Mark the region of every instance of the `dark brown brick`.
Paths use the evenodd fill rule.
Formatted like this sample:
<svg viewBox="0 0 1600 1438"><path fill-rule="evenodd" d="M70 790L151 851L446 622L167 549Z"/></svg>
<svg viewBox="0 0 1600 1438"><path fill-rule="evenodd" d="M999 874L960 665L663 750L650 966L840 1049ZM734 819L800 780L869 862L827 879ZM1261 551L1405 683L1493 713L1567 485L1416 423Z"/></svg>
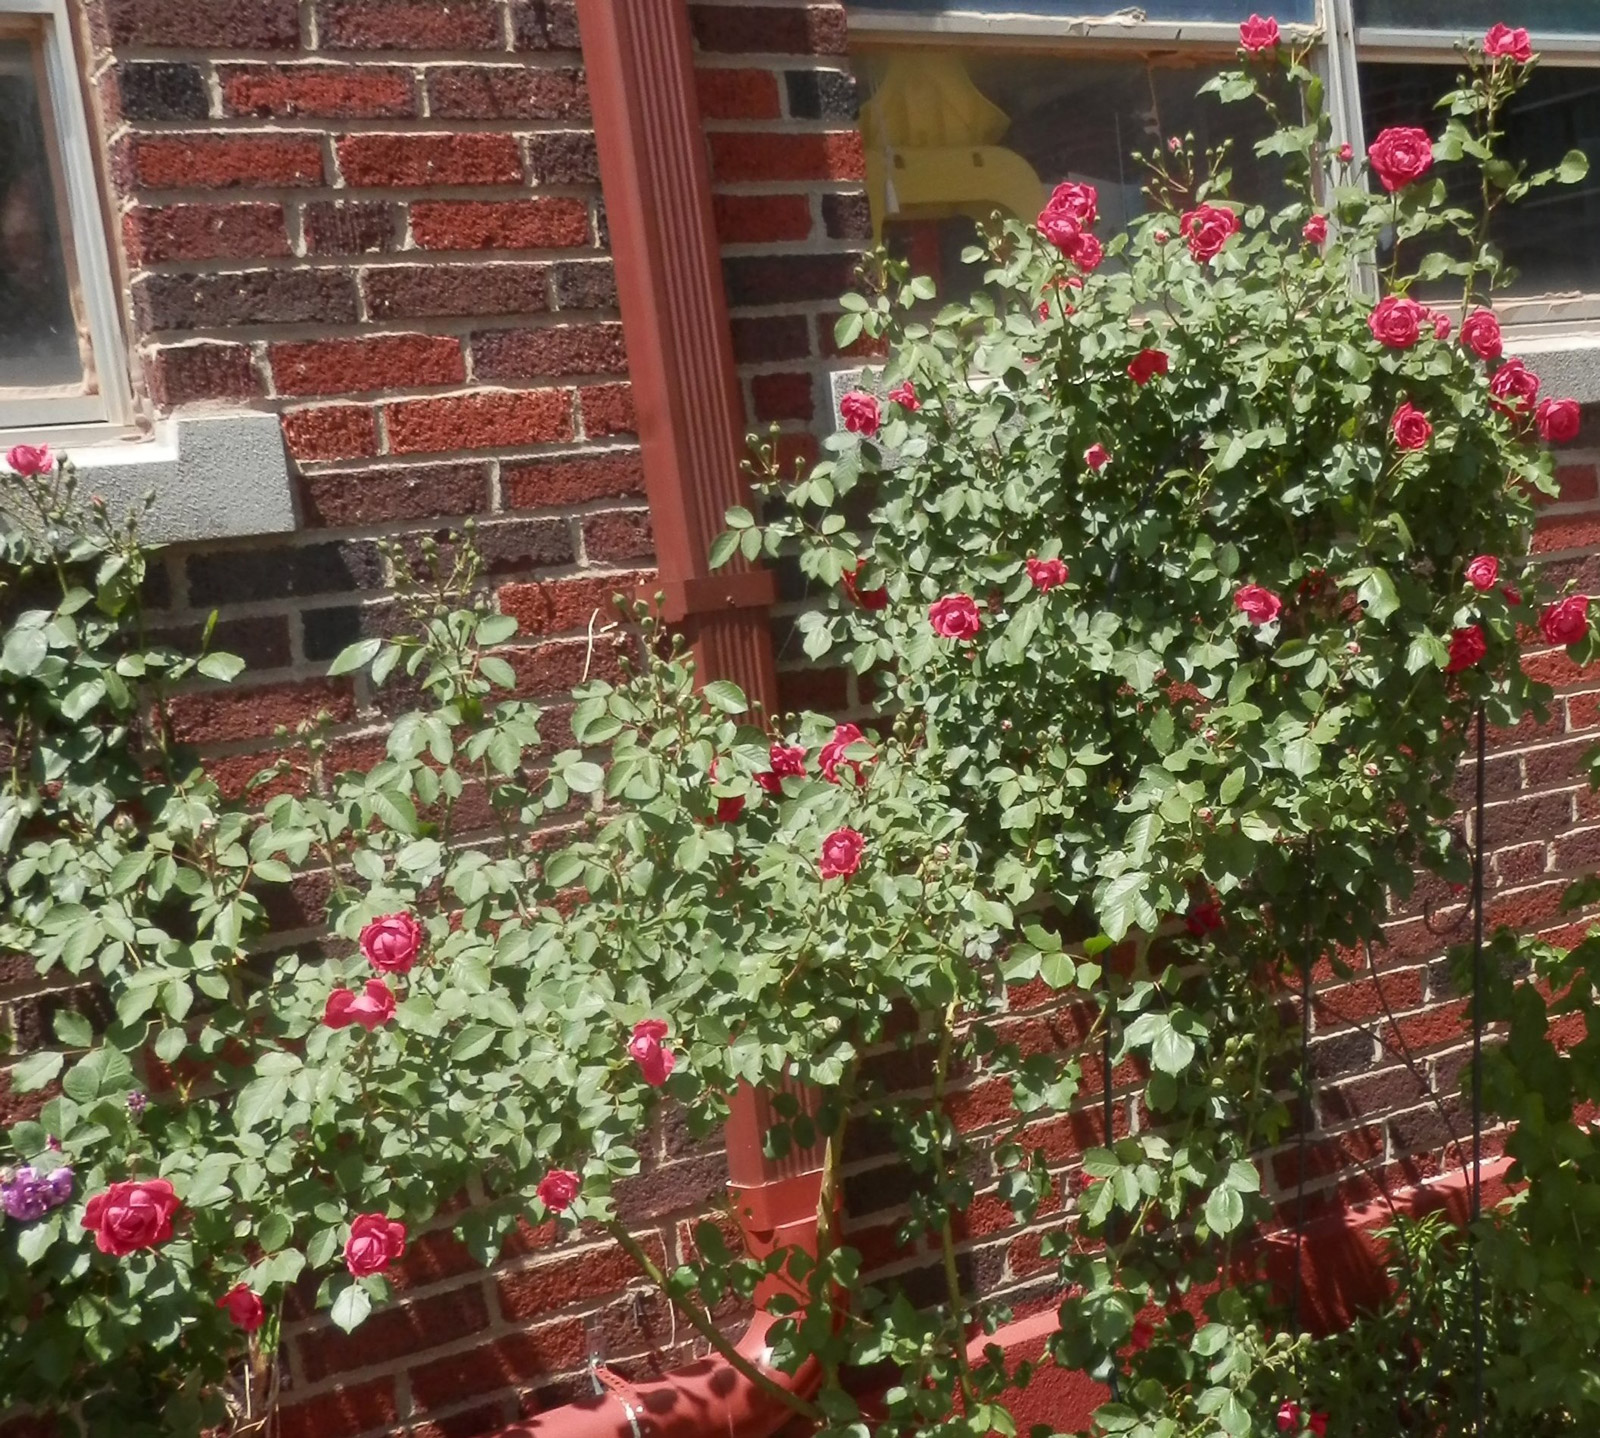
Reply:
<svg viewBox="0 0 1600 1438"><path fill-rule="evenodd" d="M581 50L581 44L574 0L513 0L511 15L514 47L523 50Z"/></svg>
<svg viewBox="0 0 1600 1438"><path fill-rule="evenodd" d="M585 555L590 562L603 563L634 562L651 558L655 551L648 509L612 511L586 517L582 522Z"/></svg>
<svg viewBox="0 0 1600 1438"><path fill-rule="evenodd" d="M826 233L830 238L866 241L872 237L870 210L866 196L862 194L832 193L822 196L822 212Z"/></svg>
<svg viewBox="0 0 1600 1438"><path fill-rule="evenodd" d="M486 331L473 334L471 341L475 374L479 379L499 381L551 376L626 373L626 354L620 324L597 324L529 329Z"/></svg>
<svg viewBox="0 0 1600 1438"><path fill-rule="evenodd" d="M319 41L325 50L426 50L453 51L498 49L503 44L497 10L490 0L453 0L447 5L434 0L322 0L317 9Z"/></svg>
<svg viewBox="0 0 1600 1438"><path fill-rule="evenodd" d="M610 260L560 262L552 267L552 281L556 307L560 309L614 309L618 305L614 271Z"/></svg>
<svg viewBox="0 0 1600 1438"><path fill-rule="evenodd" d="M486 463L398 466L366 471L324 473L301 477L300 486L307 523L315 526L338 527L401 520L445 518L480 513L489 508L489 475Z"/></svg>
<svg viewBox="0 0 1600 1438"><path fill-rule="evenodd" d="M847 50L846 14L842 6L748 7L703 4L689 6L695 41L702 51L721 53L752 53L818 55L844 55Z"/></svg>
<svg viewBox="0 0 1600 1438"><path fill-rule="evenodd" d="M293 547L263 547L214 551L188 556L186 566L190 603L197 606L251 602L299 596L382 588L383 572L375 544L367 541L344 541Z"/></svg>
<svg viewBox="0 0 1600 1438"><path fill-rule="evenodd" d="M794 254L734 257L724 260L724 271L730 302L735 305L766 305L809 300L833 300L854 287L854 268L858 257L849 254L831 255Z"/></svg>
<svg viewBox="0 0 1600 1438"><path fill-rule="evenodd" d="M151 396L158 405L167 408L203 400L251 398L265 391L248 346L228 343L199 342L159 349L151 357L147 370Z"/></svg>
<svg viewBox="0 0 1600 1438"><path fill-rule="evenodd" d="M559 185L599 183L598 161L593 135L588 132L572 131L556 131L533 135L528 142L529 165L532 179L539 183Z"/></svg>
<svg viewBox="0 0 1600 1438"><path fill-rule="evenodd" d="M138 121L159 120L200 120L209 116L209 96L203 74L198 66L178 63L124 63L115 71L121 114L125 119Z"/></svg>
<svg viewBox="0 0 1600 1438"><path fill-rule="evenodd" d="M353 322L358 316L354 275L332 270L260 270L233 273L145 276L133 283L134 304L141 326L148 330L182 330L250 324L328 323Z"/></svg>
<svg viewBox="0 0 1600 1438"><path fill-rule="evenodd" d="M171 46L191 48L286 50L298 47L300 40L298 0L153 0L107 0L106 15L110 38L118 45Z"/></svg>
<svg viewBox="0 0 1600 1438"><path fill-rule="evenodd" d="M385 1362L398 1355L414 1353L436 1345L445 1334L454 1340L487 1327L488 1315L482 1291L477 1286L451 1291L414 1303L379 1307L359 1329L347 1334L334 1329L321 1329L299 1340L300 1359L308 1380L314 1382L336 1373Z"/></svg>
<svg viewBox="0 0 1600 1438"><path fill-rule="evenodd" d="M313 254L353 254L390 251L397 248L395 210L384 201L340 202L318 201L304 205L303 225L308 251Z"/></svg>
<svg viewBox="0 0 1600 1438"><path fill-rule="evenodd" d="M502 574L538 568L570 564L576 558L569 523L563 519L539 519L535 520L517 520L480 526L475 537L478 547L491 573Z"/></svg>
<svg viewBox="0 0 1600 1438"><path fill-rule="evenodd" d="M443 317L509 316L542 313L547 307L547 267L535 263L507 262L464 265L397 265L368 269L362 277L370 314L378 320Z"/></svg>
<svg viewBox="0 0 1600 1438"><path fill-rule="evenodd" d="M731 322L735 358L742 363L767 363L809 357L811 352L809 321L803 314L755 318L736 318Z"/></svg>
<svg viewBox="0 0 1600 1438"><path fill-rule="evenodd" d="M583 120L589 118L589 105L582 72L576 69L546 69L516 64L489 66L450 65L428 70L426 81L431 116L438 118Z"/></svg>

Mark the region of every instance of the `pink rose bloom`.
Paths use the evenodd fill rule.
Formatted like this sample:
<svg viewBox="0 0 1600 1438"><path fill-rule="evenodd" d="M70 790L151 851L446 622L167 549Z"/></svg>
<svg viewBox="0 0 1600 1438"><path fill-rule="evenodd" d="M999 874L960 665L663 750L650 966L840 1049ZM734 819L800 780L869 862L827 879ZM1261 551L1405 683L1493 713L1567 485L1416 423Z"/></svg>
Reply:
<svg viewBox="0 0 1600 1438"><path fill-rule="evenodd" d="M224 1310L233 1324L247 1333L253 1333L261 1327L265 1320L265 1308L261 1298L246 1284L241 1282L217 1300L217 1307Z"/></svg>
<svg viewBox="0 0 1600 1438"><path fill-rule="evenodd" d="M180 1206L170 1182L164 1179L113 1182L106 1191L89 1197L81 1226L95 1234L96 1246L100 1252L121 1257L142 1249L156 1247L173 1237L173 1217Z"/></svg>
<svg viewBox="0 0 1600 1438"><path fill-rule="evenodd" d="M1353 147L1348 142L1341 144L1337 152L1337 157L1340 162L1344 163L1348 163L1353 159L1354 155Z"/></svg>
<svg viewBox="0 0 1600 1438"><path fill-rule="evenodd" d="M1581 428L1581 411L1577 402L1569 398L1543 400L1538 406L1535 417L1541 436L1550 444L1566 444L1577 438Z"/></svg>
<svg viewBox="0 0 1600 1438"><path fill-rule="evenodd" d="M1064 215L1073 220L1081 227L1093 226L1097 221L1097 189L1091 184L1068 181L1056 185L1045 208L1044 213Z"/></svg>
<svg viewBox="0 0 1600 1438"><path fill-rule="evenodd" d="M1424 414L1405 400L1396 412L1392 421L1392 430L1397 447L1405 451L1416 451L1426 447L1433 433L1431 424Z"/></svg>
<svg viewBox="0 0 1600 1438"><path fill-rule="evenodd" d="M823 880L849 877L858 870L865 847L864 837L856 830L849 828L841 828L829 834L823 841L821 849L820 874Z"/></svg>
<svg viewBox="0 0 1600 1438"><path fill-rule="evenodd" d="M853 571L845 571L841 576L841 586L852 601L861 607L870 611L879 611L888 607L889 599L886 588L882 586L871 589L862 589L859 585L859 577L868 566L867 559L860 559Z"/></svg>
<svg viewBox="0 0 1600 1438"><path fill-rule="evenodd" d="M887 398L907 411L915 412L922 406L914 388L909 381L904 381L888 391Z"/></svg>
<svg viewBox="0 0 1600 1438"><path fill-rule="evenodd" d="M1502 23L1495 23L1484 36L1483 47L1485 56L1489 58L1510 58L1520 65L1531 61L1533 53L1529 31L1524 28L1513 29Z"/></svg>
<svg viewBox="0 0 1600 1438"><path fill-rule="evenodd" d="M636 1024L627 1047L628 1052L638 1065L645 1082L652 1087L660 1087L673 1071L676 1061L674 1053L664 1044L668 1031L667 1022L657 1019L647 1019Z"/></svg>
<svg viewBox="0 0 1600 1438"><path fill-rule="evenodd" d="M397 913L373 919L360 931L359 944L362 952L374 968L383 972L404 974L413 967L423 939L423 929L409 913Z"/></svg>
<svg viewBox="0 0 1600 1438"><path fill-rule="evenodd" d="M1169 372L1169 358L1166 353L1158 349L1144 349L1128 364L1127 371L1136 384L1142 386L1157 374L1165 374Z"/></svg>
<svg viewBox="0 0 1600 1438"><path fill-rule="evenodd" d="M350 1234L345 1245L345 1262L350 1273L358 1278L383 1272L396 1260L404 1254L407 1234L406 1226L401 1222L389 1220L383 1213L372 1212L359 1215L352 1223Z"/></svg>
<svg viewBox="0 0 1600 1438"><path fill-rule="evenodd" d="M1413 299L1401 296L1385 296L1369 315L1368 326L1373 336L1386 347L1399 349L1408 348L1415 344L1420 336L1422 324L1427 317L1427 310Z"/></svg>
<svg viewBox="0 0 1600 1438"><path fill-rule="evenodd" d="M804 777L806 772L805 764L807 752L803 746L789 746L777 741L770 746L769 755L770 771L754 776L757 783L769 794L782 795L782 780L786 777Z"/></svg>
<svg viewBox="0 0 1600 1438"><path fill-rule="evenodd" d="M1445 341L1449 339L1452 329L1452 323L1448 315L1436 311L1431 313L1431 317L1435 338L1441 341Z"/></svg>
<svg viewBox="0 0 1600 1438"><path fill-rule="evenodd" d="M1320 214L1316 214L1311 217L1303 228L1302 233L1304 239L1309 244L1319 246L1325 243L1328 231L1328 222L1326 216Z"/></svg>
<svg viewBox="0 0 1600 1438"><path fill-rule="evenodd" d="M1386 191L1393 192L1422 177L1432 166L1432 140L1424 129L1412 127L1392 127L1383 131L1367 149L1372 168Z"/></svg>
<svg viewBox="0 0 1600 1438"><path fill-rule="evenodd" d="M1081 232L1076 238L1067 252L1070 258L1086 273L1092 273L1103 262L1104 252L1101 242L1091 233Z"/></svg>
<svg viewBox="0 0 1600 1438"><path fill-rule="evenodd" d="M876 397L866 391L852 390L840 399L840 411L847 431L871 437L878 433L881 422L880 406Z"/></svg>
<svg viewBox="0 0 1600 1438"><path fill-rule="evenodd" d="M1047 208L1037 216L1037 225L1042 235L1064 253L1071 254L1082 234L1082 227L1071 215L1053 212Z"/></svg>
<svg viewBox="0 0 1600 1438"><path fill-rule="evenodd" d="M55 460L48 446L33 446L22 444L14 447L6 454L7 466L18 475L33 477L52 472Z"/></svg>
<svg viewBox="0 0 1600 1438"><path fill-rule="evenodd" d="M1203 203L1195 209L1183 214L1179 230L1188 241L1191 254L1197 261L1207 262L1221 251L1227 241L1240 227L1240 217L1232 209Z"/></svg>
<svg viewBox="0 0 1600 1438"><path fill-rule="evenodd" d="M1278 617L1282 609L1282 601L1276 593L1262 586L1252 584L1239 587L1234 594L1234 603L1237 610L1246 616L1252 625L1259 626L1269 623Z"/></svg>
<svg viewBox="0 0 1600 1438"><path fill-rule="evenodd" d="M1486 640L1480 625L1472 625L1454 630L1449 647L1449 654L1446 673L1455 673L1477 665L1487 654Z"/></svg>
<svg viewBox="0 0 1600 1438"><path fill-rule="evenodd" d="M1110 455L1103 445L1097 442L1089 447L1085 452L1083 457L1086 466L1097 472L1103 468L1110 460Z"/></svg>
<svg viewBox="0 0 1600 1438"><path fill-rule="evenodd" d="M1539 618L1539 628L1546 641L1553 645L1567 646L1580 642L1589 632L1588 610L1589 598L1583 595L1574 595L1548 605Z"/></svg>
<svg viewBox="0 0 1600 1438"><path fill-rule="evenodd" d="M851 746L864 740L864 735L856 724L847 723L836 726L833 739L823 746L819 756L819 768L825 780L830 783L838 783L840 767L847 766L853 771L855 781L858 786L865 782L863 762L846 758L846 753Z"/></svg>
<svg viewBox="0 0 1600 1438"><path fill-rule="evenodd" d="M1465 575L1467 582L1480 591L1487 591L1493 588L1497 582L1500 568L1497 558L1487 555L1479 555L1470 561L1466 568Z"/></svg>
<svg viewBox="0 0 1600 1438"><path fill-rule="evenodd" d="M1030 558L1025 561L1025 567L1032 583L1037 590L1045 591L1067 582L1069 575L1068 567L1060 558L1046 559Z"/></svg>
<svg viewBox="0 0 1600 1438"><path fill-rule="evenodd" d="M930 624L936 633L942 637L956 639L970 639L981 630L981 620L976 603L969 595L959 593L938 599L929 607L928 614Z"/></svg>
<svg viewBox="0 0 1600 1438"><path fill-rule="evenodd" d="M568 1208L579 1193L581 1182L579 1175L571 1171L558 1169L548 1172L541 1180L536 1189L537 1198L552 1212L561 1212Z"/></svg>
<svg viewBox="0 0 1600 1438"><path fill-rule="evenodd" d="M1460 334L1461 341L1481 359L1491 361L1501 357L1503 346L1501 330L1497 318L1490 310L1479 309L1472 312L1463 323Z"/></svg>
<svg viewBox="0 0 1600 1438"><path fill-rule="evenodd" d="M396 1003L393 993L382 979L374 978L367 981L361 993L339 987L330 994L326 1003L323 1022L328 1028L341 1029L357 1023L370 1033L394 1018Z"/></svg>
<svg viewBox="0 0 1600 1438"><path fill-rule="evenodd" d="M1255 55L1277 46L1280 41L1280 32L1278 24L1274 18L1263 18L1254 13L1240 25L1240 43L1248 53Z"/></svg>
<svg viewBox="0 0 1600 1438"><path fill-rule="evenodd" d="M1490 381L1490 391L1494 407L1513 417L1522 417L1533 407L1540 385L1539 377L1527 368L1520 359L1510 359L1499 367Z"/></svg>

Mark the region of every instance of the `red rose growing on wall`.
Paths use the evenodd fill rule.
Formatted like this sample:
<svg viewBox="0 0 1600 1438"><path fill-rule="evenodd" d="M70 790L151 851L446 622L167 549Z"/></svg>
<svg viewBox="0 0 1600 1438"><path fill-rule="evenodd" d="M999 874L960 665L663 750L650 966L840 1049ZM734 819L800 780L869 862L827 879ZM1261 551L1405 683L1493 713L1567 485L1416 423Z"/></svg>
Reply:
<svg viewBox="0 0 1600 1438"><path fill-rule="evenodd" d="M1191 254L1197 261L1206 262L1220 252L1228 240L1240 227L1239 216L1230 208L1203 204L1181 216L1180 231L1188 241Z"/></svg>
<svg viewBox="0 0 1600 1438"><path fill-rule="evenodd" d="M944 597L931 604L928 611L929 622L934 631L942 637L956 639L968 639L973 637L981 630L981 618L975 602L969 595L962 593Z"/></svg>
<svg viewBox="0 0 1600 1438"><path fill-rule="evenodd" d="M1452 322L1447 314L1435 311L1430 311L1430 315L1435 338L1441 341L1449 340L1452 330Z"/></svg>
<svg viewBox="0 0 1600 1438"><path fill-rule="evenodd" d="M1080 182L1066 181L1056 185L1042 213L1065 216L1081 227L1092 227L1098 220L1097 206L1098 194L1095 186Z"/></svg>
<svg viewBox="0 0 1600 1438"><path fill-rule="evenodd" d="M404 1255L407 1233L406 1226L401 1222L389 1220L383 1213L372 1212L360 1215L352 1222L351 1231L345 1246L345 1260L348 1271L357 1278L384 1272L396 1260Z"/></svg>
<svg viewBox="0 0 1600 1438"><path fill-rule="evenodd" d="M404 974L412 968L423 940L423 930L409 913L398 913L374 919L362 929L359 939L360 949L373 967L383 972Z"/></svg>
<svg viewBox="0 0 1600 1438"><path fill-rule="evenodd" d="M1104 255L1103 246L1096 236L1087 232L1082 232L1074 240L1067 252L1070 258L1085 272L1093 272L1102 263Z"/></svg>
<svg viewBox="0 0 1600 1438"><path fill-rule="evenodd" d="M1472 625L1455 629L1450 642L1446 673L1456 673L1477 665L1487 654L1486 640L1480 625Z"/></svg>
<svg viewBox="0 0 1600 1438"><path fill-rule="evenodd" d="M537 1196L547 1209L557 1213L566 1210L577 1196L581 1185L579 1175L572 1171L559 1169L548 1172L541 1180L536 1189Z"/></svg>
<svg viewBox="0 0 1600 1438"><path fill-rule="evenodd" d="M1302 230L1303 237L1307 243L1318 246L1322 245L1326 241L1328 230L1328 222L1326 216L1317 213L1310 218Z"/></svg>
<svg viewBox="0 0 1600 1438"><path fill-rule="evenodd" d="M905 381L888 390L887 398L909 412L915 412L921 409L920 401L913 387L909 381Z"/></svg>
<svg viewBox="0 0 1600 1438"><path fill-rule="evenodd" d="M394 995L383 980L375 978L367 981L360 993L343 988L337 989L330 994L326 1003L323 1022L327 1027L339 1029L358 1024L370 1033L393 1019L396 1007Z"/></svg>
<svg viewBox="0 0 1600 1438"><path fill-rule="evenodd" d="M1030 558L1025 561L1025 566L1030 579L1037 590L1045 591L1067 582L1070 573L1064 562L1058 558L1046 559Z"/></svg>
<svg viewBox="0 0 1600 1438"><path fill-rule="evenodd" d="M1581 411L1577 402L1569 398L1547 399L1539 403L1536 413L1536 420L1541 436L1550 444L1566 444L1577 438L1581 428Z"/></svg>
<svg viewBox="0 0 1600 1438"><path fill-rule="evenodd" d="M1502 355L1503 344L1501 331L1497 318L1489 310L1479 309L1472 312L1462 324L1460 335L1461 340L1478 358L1488 361L1498 359Z"/></svg>
<svg viewBox="0 0 1600 1438"><path fill-rule="evenodd" d="M173 1235L173 1218L180 1206L170 1182L165 1179L115 1182L105 1191L89 1198L80 1226L94 1233L96 1245L100 1252L120 1257L167 1242Z"/></svg>
<svg viewBox="0 0 1600 1438"><path fill-rule="evenodd" d="M1240 41L1242 47L1253 56L1280 44L1280 30L1275 18L1264 18L1252 13L1250 17L1240 25Z"/></svg>
<svg viewBox="0 0 1600 1438"><path fill-rule="evenodd" d="M1479 591L1487 591L1493 588L1498 580L1499 570L1499 563L1496 557L1481 554L1470 561L1465 570L1466 581Z"/></svg>
<svg viewBox="0 0 1600 1438"><path fill-rule="evenodd" d="M871 437L878 433L881 423L880 406L875 396L863 390L854 390L845 394L840 401L840 411L846 429L851 432Z"/></svg>
<svg viewBox="0 0 1600 1438"><path fill-rule="evenodd" d="M1083 457L1086 466L1098 473L1110 461L1111 455L1101 443L1095 443L1086 450Z"/></svg>
<svg viewBox="0 0 1600 1438"><path fill-rule="evenodd" d="M1574 595L1548 605L1541 614L1539 621L1540 630L1546 641L1554 645L1567 646L1580 642L1589 632L1588 612L1589 598L1583 595Z"/></svg>
<svg viewBox="0 0 1600 1438"><path fill-rule="evenodd" d="M1540 385L1539 377L1527 368L1520 359L1510 359L1497 369L1490 383L1491 401L1497 409L1513 417L1522 417L1533 407Z"/></svg>
<svg viewBox="0 0 1600 1438"><path fill-rule="evenodd" d="M865 838L857 831L850 828L841 828L827 835L822 843L819 870L822 879L846 878L857 872L865 846Z"/></svg>
<svg viewBox="0 0 1600 1438"><path fill-rule="evenodd" d="M1426 447L1432 435L1432 426L1424 414L1406 401L1397 410L1392 421L1392 430L1397 447L1405 451L1415 451Z"/></svg>
<svg viewBox="0 0 1600 1438"><path fill-rule="evenodd" d="M783 777L804 777L807 752L804 747L772 743L769 752L770 771L753 776L756 782L769 794L781 795Z"/></svg>
<svg viewBox="0 0 1600 1438"><path fill-rule="evenodd" d="M675 1068L675 1055L666 1044L668 1025L664 1020L648 1019L635 1025L627 1047L630 1055L638 1065L645 1082L652 1087L661 1087Z"/></svg>
<svg viewBox="0 0 1600 1438"><path fill-rule="evenodd" d="M1503 23L1496 23L1487 32L1482 43L1486 57L1493 59L1510 58L1520 65L1531 62L1533 53L1529 31L1524 28L1512 28Z"/></svg>
<svg viewBox="0 0 1600 1438"><path fill-rule="evenodd" d="M240 1283L217 1300L217 1307L224 1310L233 1324L247 1333L253 1333L261 1327L265 1320L265 1307L261 1298L246 1283Z"/></svg>
<svg viewBox="0 0 1600 1438"><path fill-rule="evenodd" d="M1142 386L1156 375L1169 373L1169 358L1164 351L1156 349L1144 349L1128 364L1127 371L1136 384Z"/></svg>
<svg viewBox="0 0 1600 1438"><path fill-rule="evenodd" d="M1371 166L1386 191L1394 192L1422 177L1432 166L1432 141L1426 131L1416 127L1392 127L1381 132L1367 150Z"/></svg>
<svg viewBox="0 0 1600 1438"><path fill-rule="evenodd" d="M1185 925L1190 935L1201 938L1222 928L1226 925L1220 903L1214 898L1209 897L1192 903L1185 917Z"/></svg>
<svg viewBox="0 0 1600 1438"><path fill-rule="evenodd" d="M1403 296L1385 296L1374 309L1368 319L1369 330L1380 343L1389 348L1402 349L1412 347L1420 337L1422 325L1427 317L1427 310L1415 301Z"/></svg>
<svg viewBox="0 0 1600 1438"><path fill-rule="evenodd" d="M1254 625L1259 626L1269 623L1278 617L1282 608L1281 598L1275 593L1261 585L1243 585L1234 593L1234 606Z"/></svg>
<svg viewBox="0 0 1600 1438"><path fill-rule="evenodd" d="M18 475L34 477L53 471L55 460L48 446L34 446L22 444L11 448L6 456L7 466Z"/></svg>
<svg viewBox="0 0 1600 1438"><path fill-rule="evenodd" d="M859 587L859 577L868 566L868 561L862 558L852 571L845 571L841 576L841 586L852 601L861 607L870 611L880 611L888 607L889 599L886 588L882 586L871 589L863 589Z"/></svg>
<svg viewBox="0 0 1600 1438"><path fill-rule="evenodd" d="M864 782L865 763L845 757L850 747L864 739L863 733L856 724L848 723L836 726L834 737L821 749L819 757L819 768L825 780L830 783L839 783L839 771L842 766L848 766L853 772L854 779L858 786Z"/></svg>

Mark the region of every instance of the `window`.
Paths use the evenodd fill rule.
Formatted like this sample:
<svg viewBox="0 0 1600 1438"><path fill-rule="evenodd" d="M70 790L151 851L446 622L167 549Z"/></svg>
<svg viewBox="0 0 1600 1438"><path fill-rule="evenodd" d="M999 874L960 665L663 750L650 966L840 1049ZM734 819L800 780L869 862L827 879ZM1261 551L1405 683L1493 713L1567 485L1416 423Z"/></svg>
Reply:
<svg viewBox="0 0 1600 1438"><path fill-rule="evenodd" d="M110 265L65 0L0 0L0 436L102 422L127 423L131 413Z"/></svg>
<svg viewBox="0 0 1600 1438"><path fill-rule="evenodd" d="M1530 29L1542 64L1506 119L1509 148L1539 165L1581 148L1595 163L1582 185L1555 187L1504 213L1493 236L1519 275L1498 301L1513 324L1542 326L1548 336L1588 321L1600 333L1600 0L1291 0L1147 0L1128 8L1066 0L860 0L850 9L853 51L863 80L867 183L875 230L920 267L948 281L976 221L998 209L1030 219L1053 184L1068 178L1096 184L1108 232L1140 211L1140 176L1128 156L1189 133L1201 147L1232 139L1236 195L1270 202L1278 180L1272 165L1251 154L1261 112L1194 94L1206 75L1235 62L1239 22L1253 11L1272 14L1299 43L1314 34L1337 140L1364 151L1366 137L1389 125L1416 124L1437 133L1444 119L1433 103L1455 84L1458 42L1503 18Z"/></svg>

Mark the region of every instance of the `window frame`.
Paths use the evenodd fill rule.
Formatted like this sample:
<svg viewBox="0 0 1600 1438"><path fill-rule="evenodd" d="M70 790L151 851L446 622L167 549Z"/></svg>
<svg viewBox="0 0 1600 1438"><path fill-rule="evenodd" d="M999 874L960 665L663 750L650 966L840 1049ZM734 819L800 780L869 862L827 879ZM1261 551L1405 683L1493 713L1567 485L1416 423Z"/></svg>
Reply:
<svg viewBox="0 0 1600 1438"><path fill-rule="evenodd" d="M0 441L58 436L75 440L128 428L136 418L112 255L106 232L99 174L66 0L0 0L0 38L18 37L37 46L43 69L41 100L47 144L51 147L66 265L78 319L87 329L90 349L84 394L68 397L23 391L14 398L0 398Z"/></svg>

